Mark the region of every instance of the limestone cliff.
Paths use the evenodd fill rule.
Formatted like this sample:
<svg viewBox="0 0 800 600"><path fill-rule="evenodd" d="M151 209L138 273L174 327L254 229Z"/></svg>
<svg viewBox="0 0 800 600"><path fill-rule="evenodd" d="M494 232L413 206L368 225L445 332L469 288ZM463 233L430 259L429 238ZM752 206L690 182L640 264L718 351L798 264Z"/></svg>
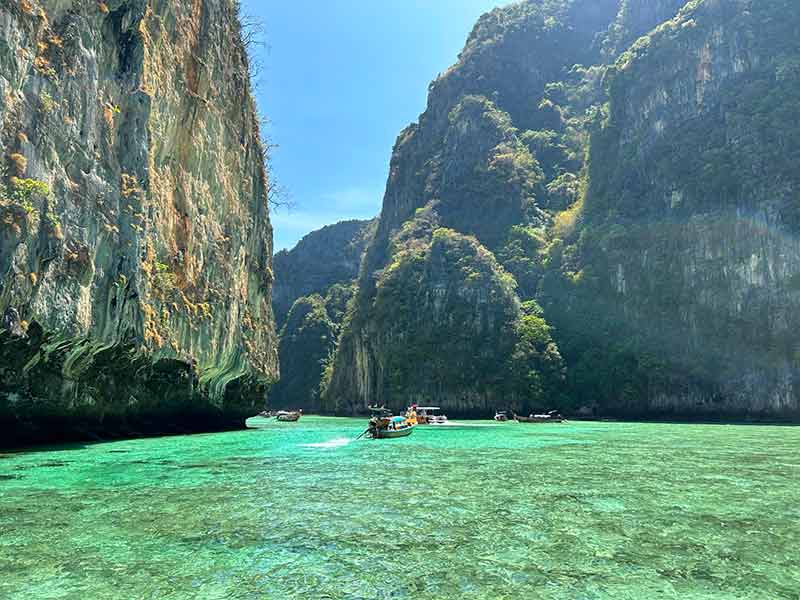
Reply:
<svg viewBox="0 0 800 600"><path fill-rule="evenodd" d="M798 12L788 0L614 0L531 0L493 11L480 19L455 65L431 85L426 112L397 139L377 234L366 253L357 296L345 322L325 403L329 410L350 414L375 401L397 408L412 401L432 402L465 414L486 414L492 403L515 407L559 406L577 411L644 417L797 418L800 398L797 392L797 166ZM451 241L445 264L436 261L444 238ZM490 269L475 269L474 256L483 256ZM516 309L534 300L544 308ZM497 303L497 313L480 302Z"/></svg>
<svg viewBox="0 0 800 600"><path fill-rule="evenodd" d="M326 298L316 293L298 299L294 302L279 335L279 356L281 363L281 378L271 391L269 398L269 408L274 409L302 409L307 412L317 412L321 411L320 398L329 362L335 351L341 322L341 312L338 321ZM345 291L348 296L352 296L352 287L337 285L335 289Z"/></svg>
<svg viewBox="0 0 800 600"><path fill-rule="evenodd" d="M0 115L4 171L0 193L0 314L4 314L0 345L0 428L21 440L238 427L263 405L267 385L277 377L277 350L270 298L272 279L272 239L258 121L250 94L247 55L240 38L237 3L227 0L122 0L71 2L56 0L4 0L0 1Z"/></svg>
<svg viewBox="0 0 800 600"><path fill-rule="evenodd" d="M330 288L337 284L350 284L358 275L361 259L365 248L371 239L376 220L348 220L324 227L305 236L293 249L276 252L274 259L275 282L273 288L273 307L278 327L282 327L288 313L295 301L302 297L317 294L325 296Z"/></svg>
<svg viewBox="0 0 800 600"><path fill-rule="evenodd" d="M619 11L616 18L606 33L602 42L603 54L610 62L614 62L618 56L640 37L646 34L659 25L675 17L680 9L686 4L688 0L622 0L619 4Z"/></svg>
<svg viewBox="0 0 800 600"><path fill-rule="evenodd" d="M345 325L326 402L330 411L353 412L374 401L399 406L422 398L462 414L483 414L502 403L521 409L536 408L544 401L542 390L551 388L551 369L539 374L544 381L537 394L526 395L527 385L515 389L499 365L518 371L512 348L521 341L518 310L502 311L503 318L490 318L483 305L498 296L511 305L520 304L513 278L508 282L507 264L496 264L471 281L475 294L447 294L463 285L474 269L472 257L500 255L517 226L541 236L552 223L551 196L569 196L580 167L578 134L563 128L561 111L546 96L550 84L566 78L575 64L601 61L600 39L618 16L620 6L616 0L593 1L524 2L490 12L477 23L457 63L431 85L427 108L418 121L400 134L394 150L379 225L365 256L357 300ZM425 337L403 336L410 372L423 367L435 371L420 380L399 378L393 371L399 335L395 314L404 314L409 305L426 329ZM431 223L470 239L455 245L464 252L465 268L434 268L430 257L436 254ZM415 273L416 263L429 264L420 276L404 278L406 289L385 287L392 271ZM454 315L469 315L458 337L450 345ZM437 311L433 302L421 300L446 294L448 310ZM544 328L535 346L556 353ZM493 376L485 371L491 363L498 370ZM465 379L451 386L453 373ZM529 373L537 372L534 359ZM455 261L457 250L448 253Z"/></svg>
<svg viewBox="0 0 800 600"><path fill-rule="evenodd" d="M647 416L774 418L800 416L798 345L800 260L798 199L800 154L797 125L800 114L800 16L794 3L786 1L709 0L689 3L677 19L667 22L627 51L607 75L608 100L592 137L588 189L580 225L565 250L552 254L552 264L560 273L545 289L547 314L563 329L562 346L577 376L573 392L577 403L597 403L604 413Z"/></svg>
<svg viewBox="0 0 800 600"><path fill-rule="evenodd" d="M350 220L338 223L308 234L291 250L278 252L275 256L275 268L276 278L273 293L273 306L280 329L279 342L279 357L281 365L281 379L270 392L269 403L271 408L301 408L308 412L317 412L322 409L320 398L330 376L331 360L337 348L337 342L348 305L354 295L355 284L364 250L374 231L375 221Z"/></svg>

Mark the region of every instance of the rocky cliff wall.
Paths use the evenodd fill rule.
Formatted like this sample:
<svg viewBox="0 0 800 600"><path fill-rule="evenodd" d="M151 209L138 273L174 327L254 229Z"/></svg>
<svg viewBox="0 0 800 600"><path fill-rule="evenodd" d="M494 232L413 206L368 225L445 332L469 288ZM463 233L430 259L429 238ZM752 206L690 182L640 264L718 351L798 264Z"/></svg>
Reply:
<svg viewBox="0 0 800 600"><path fill-rule="evenodd" d="M272 389L269 399L270 408L301 408L307 412L318 412L322 410L321 397L330 377L331 361L337 349L337 343L346 311L355 291L355 285L365 247L372 238L376 221L351 220L328 226L307 235L291 250L277 253L275 257L276 280L273 292L273 304L277 321L280 326L279 345L279 357L281 365L281 379Z"/></svg>
<svg viewBox="0 0 800 600"><path fill-rule="evenodd" d="M278 329L282 327L290 309L297 299L314 294L326 295L331 287L337 284L349 285L358 275L363 253L372 237L376 220L350 220L327 226L305 236L293 249L276 252L274 259L275 282L273 288L273 305Z"/></svg>
<svg viewBox="0 0 800 600"><path fill-rule="evenodd" d="M601 59L599 40L618 16L618 1L523 2L489 12L479 20L456 64L431 84L426 112L399 136L394 151L381 215L374 240L367 249L356 304L344 327L326 403L330 410L353 412L379 400L395 407L426 398L434 398L452 412L484 414L502 402L519 409L537 406L542 399L537 395L527 398L498 372L493 380L485 371L490 356L496 368L511 362L519 314L496 320L496 327L481 329L483 307L470 295L450 295L448 312L437 311L423 299L466 284L459 270L403 280L410 289L386 288L386 274L398 265L401 272L415 272L412 263L424 262L433 247L431 223L472 239L472 243L456 244L468 257L499 254L516 225L543 232L552 223L552 212L548 210L548 184L571 169L580 168L561 139L562 115L556 106L545 98L549 83L562 80L576 63L593 64ZM420 369L423 363L437 372L423 378L401 378L387 368L398 356L398 330L394 315L403 311L411 298L416 298L419 322L426 322L426 336L403 338L403 356L412 361L407 367ZM509 275L502 263L475 281L477 298L492 298ZM453 346L446 339L452 334L448 314L470 315ZM504 301L520 304L515 281L503 295ZM451 386L453 372L467 378ZM547 347L547 336L543 335L537 346ZM482 350L472 344L479 339Z"/></svg>
<svg viewBox="0 0 800 600"><path fill-rule="evenodd" d="M681 8L686 4L688 0L623 0L619 4L619 11L616 18L610 27L602 42L603 54L609 62L614 62L620 54L627 50L630 45L640 37L648 33L659 25L675 17Z"/></svg>
<svg viewBox="0 0 800 600"><path fill-rule="evenodd" d="M397 408L412 401L439 400L446 409L480 415L502 400L511 407L550 405L588 414L677 418L798 418L797 301L798 280L797 135L798 11L786 0L621 0L617 2L554 1L521 3L487 14L477 24L456 64L431 85L427 111L398 137L376 237L366 252L357 298L345 322L326 403L330 410L353 412L376 400ZM506 300L539 301L543 314L534 307L487 330L480 328L482 310L469 295L450 295L448 289L469 289L472 247L476 256L492 256L498 264L482 280L484 298L505 276L514 276ZM441 228L473 241L452 246L450 269L433 269L434 232ZM485 388L486 356L492 356L498 380ZM459 315L459 335L450 330L449 315ZM447 298L447 312L437 310L436 294ZM567 374L560 378L561 355Z"/></svg>
<svg viewBox="0 0 800 600"><path fill-rule="evenodd" d="M267 384L277 377L277 346L270 303L272 239L258 122L250 94L247 55L241 43L236 3L226 0L111 0L107 2L3 0L0 4L0 118L5 170L0 203L0 313L5 315L0 353L0 417L3 429L24 439L153 432L239 426L263 404Z"/></svg>
<svg viewBox="0 0 800 600"><path fill-rule="evenodd" d="M642 415L762 418L796 418L800 412L798 386L798 281L800 277L798 206L800 147L797 143L800 17L792 3L780 1L710 0L688 4L679 17L636 43L607 76L609 102L592 140L589 188L574 257L562 263L562 272L571 272L578 285L553 292L551 314L571 341L561 346L578 370L606 365L604 374L577 392L588 402L599 402L605 412Z"/></svg>

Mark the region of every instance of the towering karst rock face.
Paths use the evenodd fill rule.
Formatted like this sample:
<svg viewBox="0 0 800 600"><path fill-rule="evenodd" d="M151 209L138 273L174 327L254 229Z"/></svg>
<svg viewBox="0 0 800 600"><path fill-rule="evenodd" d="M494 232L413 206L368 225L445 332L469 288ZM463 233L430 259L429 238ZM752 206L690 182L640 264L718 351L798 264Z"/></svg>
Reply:
<svg viewBox="0 0 800 600"><path fill-rule="evenodd" d="M241 41L236 3L229 0L65 2L54 0L1 0L0 7L0 120L4 170L0 190L0 426L3 441L157 432L239 426L263 405L267 385L277 377L277 344L270 302L272 239L258 122L250 94L247 56Z"/></svg>
<svg viewBox="0 0 800 600"><path fill-rule="evenodd" d="M352 299L364 249L374 233L375 220L366 221L352 220L328 226L307 235L293 249L275 254L275 283L273 293L273 305L280 330L279 341L279 358L281 365L281 379L271 390L269 402L271 408L302 408L307 411L319 411L322 390L327 384L332 360L348 303Z"/></svg>
<svg viewBox="0 0 800 600"><path fill-rule="evenodd" d="M413 401L431 402L463 414L484 414L496 405L519 408L554 406L630 416L792 417L798 415L796 310L797 248L797 77L799 13L788 0L613 0L533 0L490 12L479 20L457 64L431 85L427 111L398 137L377 233L367 250L356 297L345 322L323 406L328 410L351 414L374 402L398 407Z"/></svg>
<svg viewBox="0 0 800 600"><path fill-rule="evenodd" d="M422 399L462 413L485 412L502 402L524 410L541 401L539 395L530 396L526 386L516 389L502 371L487 373L488 365L513 365L521 314L520 301L501 264L477 270L469 256L500 254L515 226L535 238L551 224L549 187L555 196L574 182L580 162L560 131L561 114L545 96L548 84L564 78L574 64L599 61L598 33L607 30L620 11L616 0L599 2L520 3L484 15L473 30L458 63L431 85L427 108L418 122L400 134L394 151L382 212L374 241L367 251L356 304L346 324L327 396L329 409L347 413L374 402L398 405ZM438 238L468 237L459 245L466 253L463 268L435 268L438 230L453 232ZM399 340L409 349L405 356L431 367L426 377L404 380L393 367ZM418 311L414 317L428 329L423 343L402 335L394 316L407 310ZM421 276L404 279L404 287L395 285L394 272L414 272L413 263L429 264ZM499 291L508 308L490 319L485 306L494 302ZM546 327L535 346L556 356ZM467 314L457 340L450 340L455 316ZM446 296L447 311L434 310L437 295ZM461 340L475 340L457 352L446 352ZM460 295L468 280L475 292ZM546 165L536 158L537 152L550 157ZM451 386L454 371L459 373L460 384Z"/></svg>
<svg viewBox="0 0 800 600"><path fill-rule="evenodd" d="M800 109L800 16L794 3L782 1L709 0L689 3L680 16L636 43L607 74L608 100L592 137L588 186L582 220L564 249L550 255L558 274L544 290L543 304L563 334L561 346L581 382L573 392L582 403L599 402L606 412L642 415L722 415L740 417L797 417L800 413L798 382L800 248L798 241L800 218L800 145L797 125Z"/></svg>
<svg viewBox="0 0 800 600"><path fill-rule="evenodd" d="M612 62L634 42L640 37L666 21L672 19L687 2L687 0L622 0L619 4L619 11L613 23L602 39L603 55Z"/></svg>
<svg viewBox="0 0 800 600"><path fill-rule="evenodd" d="M339 284L349 284L357 277L363 253L372 236L376 220L348 220L324 227L305 236L294 248L277 252L274 257L275 280L272 301L278 328L282 327L290 309L297 299L314 294L326 295L332 286Z"/></svg>

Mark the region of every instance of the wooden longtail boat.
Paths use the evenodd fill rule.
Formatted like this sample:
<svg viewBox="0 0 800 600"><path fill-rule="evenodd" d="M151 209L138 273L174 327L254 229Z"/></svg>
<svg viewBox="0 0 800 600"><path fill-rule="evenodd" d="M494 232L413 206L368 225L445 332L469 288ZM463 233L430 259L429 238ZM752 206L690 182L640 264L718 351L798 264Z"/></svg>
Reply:
<svg viewBox="0 0 800 600"><path fill-rule="evenodd" d="M387 428L379 428L376 432L375 439L388 439L404 437L411 435L415 427L404 422L403 423L395 422L394 427L391 426ZM401 417L395 417L395 419L401 419L406 420Z"/></svg>
<svg viewBox="0 0 800 600"><path fill-rule="evenodd" d="M550 411L549 413L543 414L532 414L527 417L516 415L514 415L515 419L520 423L561 423L565 421L565 418L557 411Z"/></svg>
<svg viewBox="0 0 800 600"><path fill-rule="evenodd" d="M393 417L389 416L376 416L371 418L367 430L363 433L373 439L391 439L409 436L413 432L414 426L405 417L397 416Z"/></svg>

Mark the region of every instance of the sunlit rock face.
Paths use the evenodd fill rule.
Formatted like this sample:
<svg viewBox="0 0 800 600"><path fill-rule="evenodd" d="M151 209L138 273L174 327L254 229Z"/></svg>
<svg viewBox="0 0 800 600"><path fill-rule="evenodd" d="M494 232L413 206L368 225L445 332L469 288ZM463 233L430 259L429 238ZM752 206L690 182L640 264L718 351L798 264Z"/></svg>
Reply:
<svg viewBox="0 0 800 600"><path fill-rule="evenodd" d="M13 430L21 440L65 436L106 435L238 426L263 406L267 385L277 377L277 346L270 300L272 280L272 237L257 116L250 96L248 67L234 4L225 0L182 2L111 1L106 3L15 0L0 4L0 115L4 170L0 227L0 312L5 315L0 350L0 417L4 431Z"/></svg>
<svg viewBox="0 0 800 600"><path fill-rule="evenodd" d="M792 2L707 1L690 3L678 18L636 43L607 75L608 106L592 139L589 178L583 224L571 258L561 261L561 273L581 273L578 284L553 283L542 302L570 342L561 348L577 370L603 369L592 385L578 390L584 403L598 402L606 412L641 415L764 418L796 418L800 415L799 366L800 253L798 200L800 148L797 141L800 101L800 16Z"/></svg>

